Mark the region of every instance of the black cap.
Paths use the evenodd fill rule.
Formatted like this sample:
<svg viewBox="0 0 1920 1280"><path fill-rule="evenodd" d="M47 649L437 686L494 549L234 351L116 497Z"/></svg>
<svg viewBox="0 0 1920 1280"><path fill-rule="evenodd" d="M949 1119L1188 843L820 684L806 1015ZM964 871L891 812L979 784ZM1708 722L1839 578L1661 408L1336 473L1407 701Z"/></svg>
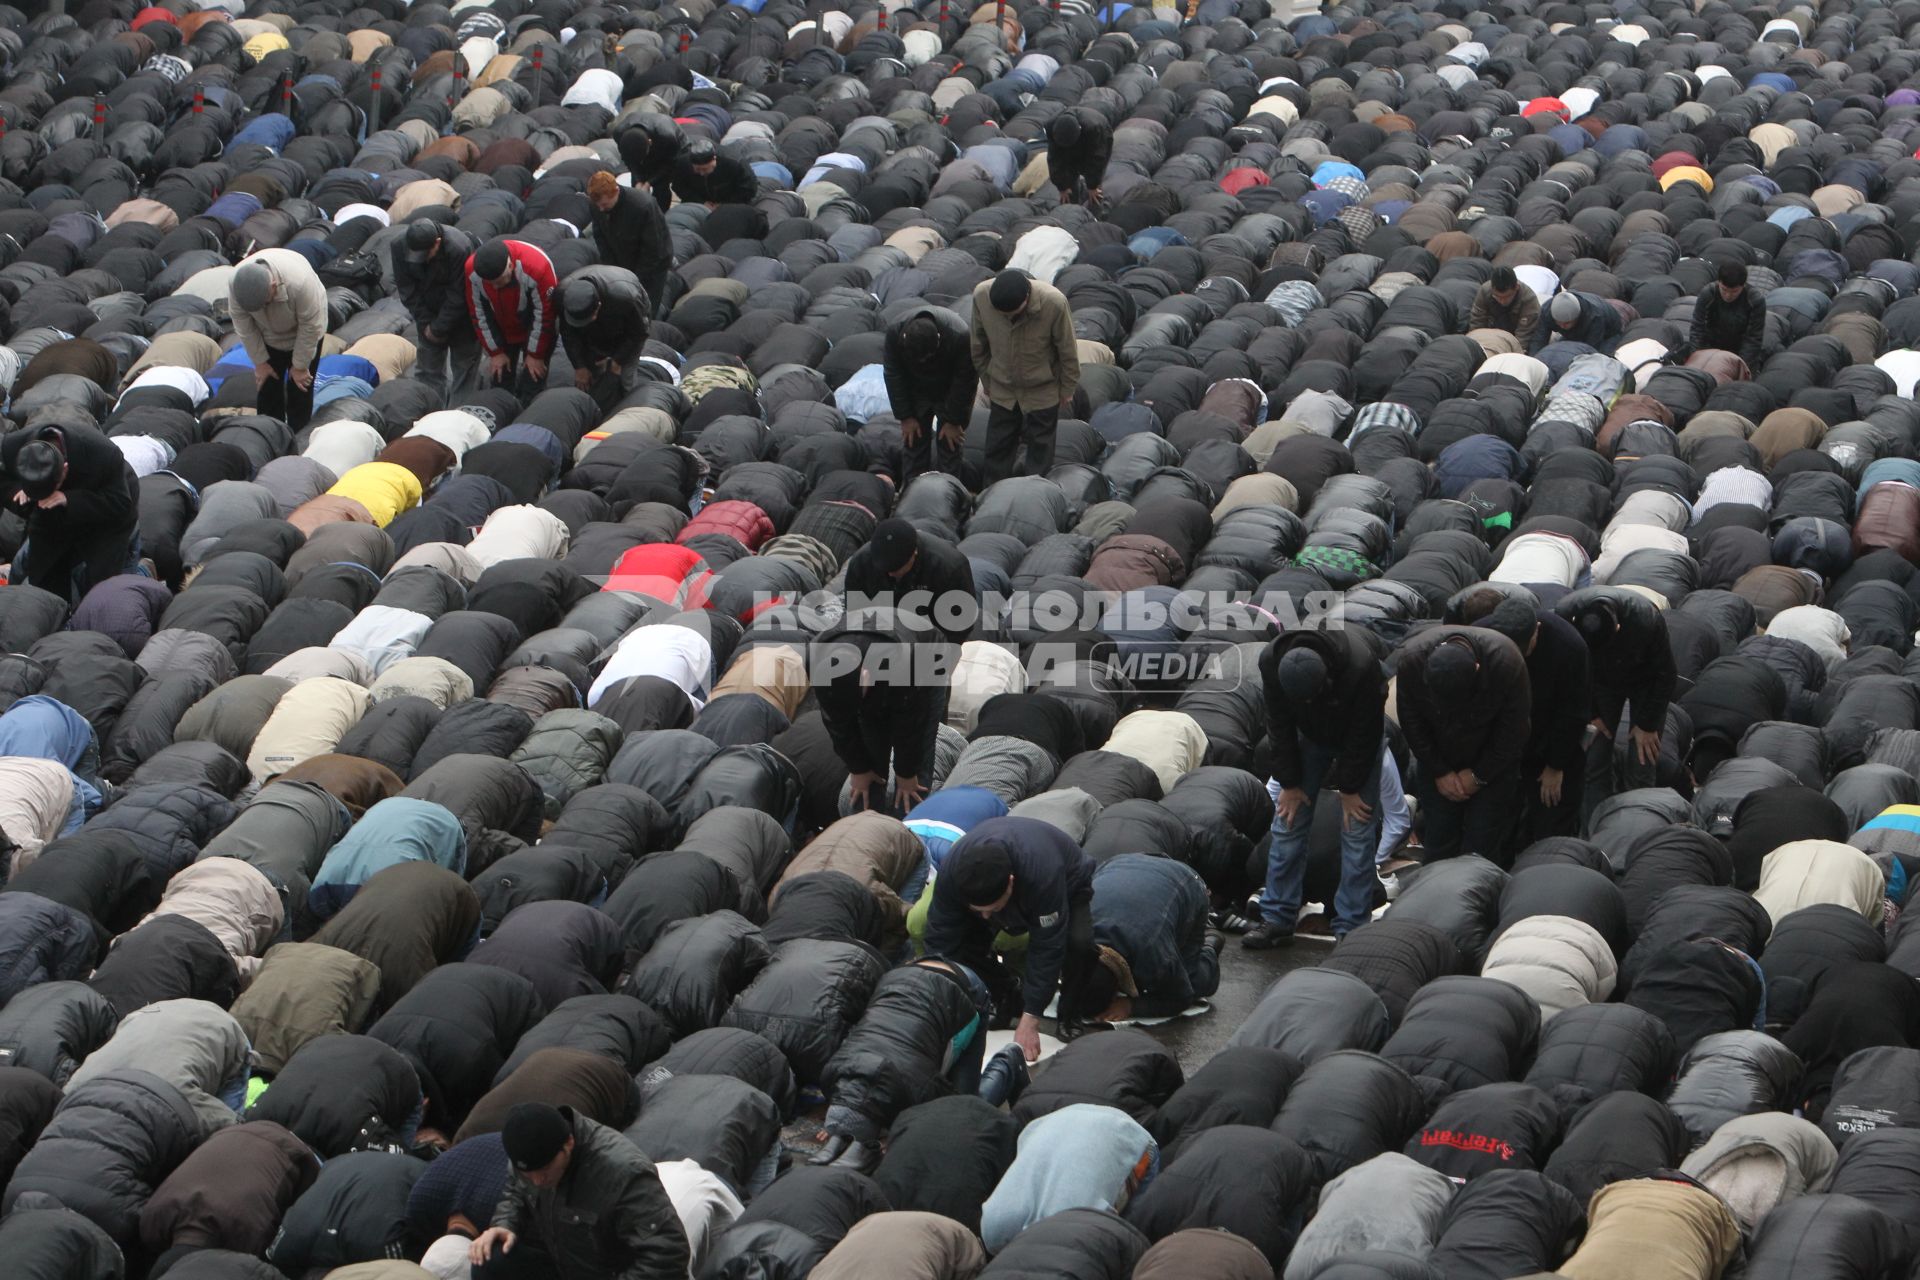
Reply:
<svg viewBox="0 0 1920 1280"><path fill-rule="evenodd" d="M1020 270L1006 270L997 275L989 289L989 302L996 309L1004 313L1016 310L1027 301L1030 293L1030 278Z"/></svg>
<svg viewBox="0 0 1920 1280"><path fill-rule="evenodd" d="M510 257L504 242L493 241L481 246L473 256L473 271L483 280L492 281L497 279L508 269Z"/></svg>
<svg viewBox="0 0 1920 1280"><path fill-rule="evenodd" d="M717 158L717 149L714 143L710 140L702 138L696 138L688 143L685 154L690 164L698 164Z"/></svg>
<svg viewBox="0 0 1920 1280"><path fill-rule="evenodd" d="M953 847L939 875L941 880L951 882L966 904L977 907L989 905L998 901L1007 891L1009 880L1013 874L1011 860L1005 848L998 843L970 842L964 838Z"/></svg>
<svg viewBox="0 0 1920 1280"><path fill-rule="evenodd" d="M501 1132L503 1146L514 1168L523 1172L539 1170L553 1162L572 1135L572 1125L559 1109L549 1104L529 1102L515 1105L508 1113Z"/></svg>
<svg viewBox="0 0 1920 1280"><path fill-rule="evenodd" d="M441 238L441 231L438 224L430 220L419 220L409 224L404 235L403 250L406 261L415 265L427 262L434 247Z"/></svg>
<svg viewBox="0 0 1920 1280"><path fill-rule="evenodd" d="M1276 665L1277 682L1281 690L1293 701L1303 703L1310 702L1319 696L1326 686L1328 672L1324 661L1318 653L1309 648L1295 647L1284 653Z"/></svg>
<svg viewBox="0 0 1920 1280"><path fill-rule="evenodd" d="M912 524L901 518L891 518L878 523L870 540L874 563L882 572L893 573L905 567L918 550L918 535Z"/></svg>
<svg viewBox="0 0 1920 1280"><path fill-rule="evenodd" d="M14 469L20 488L31 499L38 501L49 496L57 490L64 471L65 457L58 445L44 438L26 442L17 453Z"/></svg>
<svg viewBox="0 0 1920 1280"><path fill-rule="evenodd" d="M1435 700L1444 704L1456 705L1471 697L1478 663L1470 646L1463 641L1449 639L1439 644L1428 656L1425 666L1425 683Z"/></svg>
<svg viewBox="0 0 1920 1280"><path fill-rule="evenodd" d="M591 280L577 279L566 283L562 290L562 309L565 320L571 324L584 325L592 320L600 304L600 293Z"/></svg>

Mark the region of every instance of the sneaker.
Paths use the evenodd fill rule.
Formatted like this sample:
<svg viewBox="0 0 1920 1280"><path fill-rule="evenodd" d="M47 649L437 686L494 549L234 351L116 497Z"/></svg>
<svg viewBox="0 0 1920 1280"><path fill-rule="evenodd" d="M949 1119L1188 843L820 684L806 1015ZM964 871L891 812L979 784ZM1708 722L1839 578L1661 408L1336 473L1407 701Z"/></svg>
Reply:
<svg viewBox="0 0 1920 1280"><path fill-rule="evenodd" d="M834 1164L852 1147L856 1145L846 1134L830 1134L826 1142L809 1158L808 1164L815 1166L824 1166Z"/></svg>
<svg viewBox="0 0 1920 1280"><path fill-rule="evenodd" d="M1397 899L1401 886L1397 872L1380 876L1380 882L1386 901L1391 902Z"/></svg>
<svg viewBox="0 0 1920 1280"><path fill-rule="evenodd" d="M1242 934L1260 924L1260 916L1253 900L1245 903L1212 911L1209 915L1209 924L1225 933Z"/></svg>
<svg viewBox="0 0 1920 1280"><path fill-rule="evenodd" d="M1240 944L1247 950L1266 950L1290 947L1294 940L1294 932L1272 922L1262 922L1243 935Z"/></svg>

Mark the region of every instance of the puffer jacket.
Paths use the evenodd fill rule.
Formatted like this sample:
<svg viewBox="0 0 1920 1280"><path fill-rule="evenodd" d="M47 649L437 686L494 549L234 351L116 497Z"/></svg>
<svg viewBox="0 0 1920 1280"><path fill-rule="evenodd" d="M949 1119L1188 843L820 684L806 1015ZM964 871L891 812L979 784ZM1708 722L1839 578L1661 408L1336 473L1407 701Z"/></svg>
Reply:
<svg viewBox="0 0 1920 1280"><path fill-rule="evenodd" d="M878 983L861 1016L826 1065L821 1083L833 1110L841 1108L857 1117L863 1140L876 1140L903 1110L948 1091L942 1075L964 1033L984 1034L984 1025L974 1026L982 1015L966 982L939 963L919 963L892 970Z"/></svg>
<svg viewBox="0 0 1920 1280"><path fill-rule="evenodd" d="M86 1058L67 1084L70 1091L114 1071L140 1069L166 1080L186 1098L207 1134L238 1122L236 1114L219 1096L248 1075L249 1053L245 1033L227 1011L204 1001L181 999L150 1004L124 1017L110 1040Z"/></svg>
<svg viewBox="0 0 1920 1280"><path fill-rule="evenodd" d="M539 1021L546 1007L527 978L496 967L467 962L442 966L427 975L366 1031L369 1037L402 1052L415 1067L429 1100L428 1123L449 1133L457 1129L471 1108L491 1087L516 1043Z"/></svg>
<svg viewBox="0 0 1920 1280"><path fill-rule="evenodd" d="M80 981L51 981L30 988L9 1001L0 1012L0 1066L31 1070L63 1088L82 1061L111 1038L119 1018L111 1002Z"/></svg>

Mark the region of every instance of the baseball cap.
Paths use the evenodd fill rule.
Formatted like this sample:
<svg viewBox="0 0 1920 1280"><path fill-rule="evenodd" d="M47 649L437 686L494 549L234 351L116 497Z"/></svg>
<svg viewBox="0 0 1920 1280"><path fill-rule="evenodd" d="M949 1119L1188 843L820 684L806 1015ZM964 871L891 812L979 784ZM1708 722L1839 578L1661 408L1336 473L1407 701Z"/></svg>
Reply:
<svg viewBox="0 0 1920 1280"><path fill-rule="evenodd" d="M970 843L963 839L950 852L946 865L940 872L940 879L951 882L968 906L986 906L998 901L1006 892L1012 872L1011 859L1004 847L996 843Z"/></svg>
<svg viewBox="0 0 1920 1280"><path fill-rule="evenodd" d="M430 220L420 220L409 224L404 236L403 249L406 261L418 265L426 262L441 235L438 224Z"/></svg>
<svg viewBox="0 0 1920 1280"><path fill-rule="evenodd" d="M591 321L600 304L600 293L591 281L578 279L567 282L562 291L562 308L564 317L569 323L580 325Z"/></svg>
<svg viewBox="0 0 1920 1280"><path fill-rule="evenodd" d="M906 565L918 550L918 535L912 524L901 518L891 518L881 522L876 526L870 542L876 567L887 573L897 572Z"/></svg>

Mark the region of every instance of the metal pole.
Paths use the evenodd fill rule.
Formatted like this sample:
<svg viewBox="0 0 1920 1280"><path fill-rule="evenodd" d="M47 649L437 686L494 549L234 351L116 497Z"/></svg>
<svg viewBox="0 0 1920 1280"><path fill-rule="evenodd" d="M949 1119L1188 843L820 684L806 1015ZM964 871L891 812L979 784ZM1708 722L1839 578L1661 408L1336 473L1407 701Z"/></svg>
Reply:
<svg viewBox="0 0 1920 1280"><path fill-rule="evenodd" d="M535 81L533 107L537 110L540 106L543 95L544 81L543 71L544 61L544 46L536 45L532 54L532 63Z"/></svg>
<svg viewBox="0 0 1920 1280"><path fill-rule="evenodd" d="M292 76L288 75L283 76L281 97L282 101L282 110L285 115L292 117L294 113L294 97L293 88L294 82Z"/></svg>
<svg viewBox="0 0 1920 1280"><path fill-rule="evenodd" d="M380 132L381 105L383 76L381 67L376 64L371 70L371 105L368 130L369 136Z"/></svg>
<svg viewBox="0 0 1920 1280"><path fill-rule="evenodd" d="M107 109L105 94L96 94L92 118L94 140L103 142L106 129ZM195 111L201 110L201 99L197 89Z"/></svg>

